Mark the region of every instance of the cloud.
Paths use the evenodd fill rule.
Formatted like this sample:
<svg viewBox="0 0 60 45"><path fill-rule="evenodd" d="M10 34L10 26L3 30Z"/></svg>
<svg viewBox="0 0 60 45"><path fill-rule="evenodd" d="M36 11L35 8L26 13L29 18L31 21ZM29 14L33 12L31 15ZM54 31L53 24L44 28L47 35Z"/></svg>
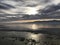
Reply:
<svg viewBox="0 0 60 45"><path fill-rule="evenodd" d="M15 10L15 11L13 12L18 13L20 13L27 14L25 12L29 7L29 11L31 8L31 11L34 7L36 13L38 9L39 8L41 8L42 7L45 2L46 2L46 3L50 1L51 0L8 0L10 1L6 0L2 0L1 2L4 3L4 4L5 7L4 8L8 9L9 7L13 7L13 9L10 8L8 11L5 12L7 12L11 11L13 13L12 11ZM35 8L39 5L42 6L37 8ZM5 4L9 4L7 5L5 5ZM15 6L15 9L14 8ZM28 11L27 10L27 12L28 12Z"/></svg>
<svg viewBox="0 0 60 45"><path fill-rule="evenodd" d="M52 0L52 2L50 3L55 4L59 4L60 2L60 0Z"/></svg>
<svg viewBox="0 0 60 45"><path fill-rule="evenodd" d="M36 14L36 12L39 14L39 13L42 13L43 12L43 13L47 13L58 10L60 8L60 6L57 4L60 3L60 1L59 0L9 0L9 1L8 0L1 0L2 3L4 3L4 5L5 7L2 8L4 8L9 10L4 10L4 9L2 11L6 13L12 14L13 13L13 14L15 13L15 14L28 14L29 15L30 13L29 13L29 10L31 12L31 11L35 11L35 14L34 15ZM40 12L38 13L38 12ZM7 5L6 5L7 4ZM1 6L2 7L2 6ZM39 11L38 11L39 10ZM33 13L32 14L33 14Z"/></svg>
<svg viewBox="0 0 60 45"><path fill-rule="evenodd" d="M10 19L14 20L18 19L17 20L21 18L17 15L18 14L23 16L24 15L41 15L39 14L43 13L45 14L45 17L54 15L53 18L55 15L56 14L57 16L59 11L60 13L59 9L60 11L60 1L58 0L0 0L0 14L2 13L5 14L12 14L10 15L4 15L4 18L3 15L1 19L5 19L10 20ZM37 18L35 17L40 18L39 16L34 17L34 16L33 17L31 16L31 18ZM15 15L16 13L16 16L13 15ZM47 14L49 15L46 15ZM2 15L0 15L0 16L1 16ZM43 15L42 14L42 16L43 16ZM16 17L17 17L17 18L16 19ZM24 16L24 18L25 18L25 17Z"/></svg>
<svg viewBox="0 0 60 45"><path fill-rule="evenodd" d="M0 9L5 9L16 8L11 5L3 3L0 3Z"/></svg>
<svg viewBox="0 0 60 45"><path fill-rule="evenodd" d="M11 12L14 13L11 11L9 11L15 8L14 6L4 3L0 3L0 14L2 14L7 13L7 14Z"/></svg>
<svg viewBox="0 0 60 45"><path fill-rule="evenodd" d="M56 4L58 5L51 5L44 8L41 12L44 13L49 13L60 9L60 4Z"/></svg>

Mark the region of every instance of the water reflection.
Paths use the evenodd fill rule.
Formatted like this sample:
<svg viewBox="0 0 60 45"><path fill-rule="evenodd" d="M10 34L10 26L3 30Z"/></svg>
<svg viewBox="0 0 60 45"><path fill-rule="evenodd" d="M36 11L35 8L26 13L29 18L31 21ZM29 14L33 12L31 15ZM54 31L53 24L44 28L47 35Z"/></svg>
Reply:
<svg viewBox="0 0 60 45"><path fill-rule="evenodd" d="M37 34L26 32L21 32L11 31L5 32L7 31L3 32L5 31L0 31L0 37L4 37L8 40L11 40L9 39L14 40L12 38L13 36L15 40L16 37L16 40L15 41L20 39L20 37L23 37L21 39L24 38L26 40L22 41L28 44L26 45L35 45L33 44L38 45L39 45L40 41L43 41L41 40L45 39L45 34L40 34L42 33ZM14 42L16 43L18 42ZM3 35L2 36L2 34L3 34ZM26 42L27 41L29 42ZM18 45L19 44L17 44L17 45ZM22 43L22 45L23 45L23 44Z"/></svg>
<svg viewBox="0 0 60 45"><path fill-rule="evenodd" d="M7 42L10 43L10 45L12 45L11 42L14 43L14 45L16 44L16 45L23 45L26 44L26 45L52 45L52 44L55 45L56 44L56 45L60 45L60 38L57 36L56 35L42 34L42 33L39 33L39 34L30 33L30 32L17 32L17 31L8 31L6 32L6 31L4 32L4 31L0 31L0 44L1 42L4 43L4 44L1 45L4 45L5 43L4 42ZM22 44L20 43L21 41L23 42ZM4 37L1 39L1 37ZM14 40L15 42L12 42ZM1 40L3 40L1 41ZM12 41L10 42L10 41ZM23 43L25 43L23 44ZM23 40L23 41L22 41ZM58 42L59 42L59 43Z"/></svg>
<svg viewBox="0 0 60 45"><path fill-rule="evenodd" d="M19 30L17 29L22 30L29 30L27 29L35 30L39 30L43 28L60 28L60 24L57 23L53 24L55 23L51 24L52 23L48 24L39 24L41 23L37 24L38 23L34 24L31 23L30 25L29 23L23 24L14 24L10 23L12 24L4 24L5 27L9 27L11 29L15 29Z"/></svg>
<svg viewBox="0 0 60 45"><path fill-rule="evenodd" d="M48 34L48 31L47 34L43 31L45 34L41 34L40 32L39 34L35 34L30 32L17 32L17 31L4 32L2 31L2 32L0 32L0 36L2 36L2 37L4 36L4 37L8 37L8 38L14 37L14 38L17 38L18 41L20 37L24 37L25 39L29 40L29 42L28 43L30 43L31 40L35 40L36 42L40 42L40 44L36 44L36 45L43 45L43 40L45 40L46 39L48 43L49 41L50 40L50 42L52 43L53 40L52 39L56 39L56 36L54 38L51 38L49 34L48 38L46 38L46 35ZM24 24L21 24L20 23L18 24L18 23L14 23L14 24L13 23L10 23L10 24L2 24L7 27L8 29L16 29L16 30L40 30L41 28L60 28L60 22L56 23L54 22L54 23L49 22L49 23L44 22L44 23L26 23L26 24L24 23ZM57 34L58 33L59 34L60 32L57 30L58 31L54 30L54 31L50 30L51 33L53 33L53 32ZM8 27L9 27L9 28ZM47 30L47 29L46 29ZM51 40L50 39L51 39ZM19 42L20 43L20 42ZM45 42L46 43L46 42ZM17 44L18 45L18 44ZM21 45L21 44L20 45Z"/></svg>
<svg viewBox="0 0 60 45"><path fill-rule="evenodd" d="M32 29L34 30L38 29L38 25L34 24L32 24Z"/></svg>
<svg viewBox="0 0 60 45"><path fill-rule="evenodd" d="M37 41L39 41L41 39L45 38L44 35L45 34L37 34L32 33L28 34L27 38L29 39L33 39Z"/></svg>

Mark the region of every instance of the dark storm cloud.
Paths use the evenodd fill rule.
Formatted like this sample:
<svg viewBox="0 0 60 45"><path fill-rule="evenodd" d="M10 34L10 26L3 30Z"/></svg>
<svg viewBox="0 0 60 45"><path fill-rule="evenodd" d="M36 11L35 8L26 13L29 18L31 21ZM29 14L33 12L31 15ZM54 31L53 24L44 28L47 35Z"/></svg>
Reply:
<svg viewBox="0 0 60 45"><path fill-rule="evenodd" d="M44 0L45 3L50 2L52 1L50 0Z"/></svg>
<svg viewBox="0 0 60 45"><path fill-rule="evenodd" d="M16 8L11 5L3 3L0 3L0 9L5 9Z"/></svg>
<svg viewBox="0 0 60 45"><path fill-rule="evenodd" d="M56 4L58 5L51 5L44 8L41 12L44 13L48 13L53 12L60 9L60 4Z"/></svg>
<svg viewBox="0 0 60 45"><path fill-rule="evenodd" d="M0 4L0 9L8 9L8 8L1 5Z"/></svg>
<svg viewBox="0 0 60 45"><path fill-rule="evenodd" d="M12 0L15 1L24 1L22 0Z"/></svg>
<svg viewBox="0 0 60 45"><path fill-rule="evenodd" d="M41 0L41 3L46 4L44 3L49 3L53 0Z"/></svg>

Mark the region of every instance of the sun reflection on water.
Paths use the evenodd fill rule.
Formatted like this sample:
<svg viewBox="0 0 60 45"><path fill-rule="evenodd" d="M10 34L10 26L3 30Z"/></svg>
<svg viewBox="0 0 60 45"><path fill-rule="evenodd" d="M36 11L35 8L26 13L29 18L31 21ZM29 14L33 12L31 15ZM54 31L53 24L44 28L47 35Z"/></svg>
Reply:
<svg viewBox="0 0 60 45"><path fill-rule="evenodd" d="M28 34L27 38L29 39L33 39L37 41L38 41L45 38L44 34L37 34L32 33Z"/></svg>
<svg viewBox="0 0 60 45"><path fill-rule="evenodd" d="M35 23L34 25L33 23L32 28L34 30L38 29L38 27Z"/></svg>

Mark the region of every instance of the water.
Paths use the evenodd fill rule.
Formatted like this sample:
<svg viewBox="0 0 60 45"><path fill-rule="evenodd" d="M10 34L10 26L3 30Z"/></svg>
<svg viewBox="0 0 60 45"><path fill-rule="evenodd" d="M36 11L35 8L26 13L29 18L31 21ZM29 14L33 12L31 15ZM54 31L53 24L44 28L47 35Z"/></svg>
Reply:
<svg viewBox="0 0 60 45"><path fill-rule="evenodd" d="M1 45L60 45L59 41L60 42L60 22L35 22L35 23L3 23L3 24L1 24L2 26L0 26L0 28L3 28L3 29L0 29L0 43ZM3 29L5 29L4 31ZM23 30L22 32L21 30ZM3 30L3 31L2 31ZM36 33L37 32L37 33Z"/></svg>
<svg viewBox="0 0 60 45"><path fill-rule="evenodd" d="M28 42L28 45L31 41L30 40L34 40L37 43L37 42L40 42L40 40L41 40L45 38L45 34L34 34L34 33L30 33L30 32L16 32L16 31L8 31L6 32L6 31L0 31L0 40L1 40L1 37L4 37L4 39L2 38L3 40L8 40L9 41L10 40L11 41L15 40L16 41L18 40L20 42L19 40L21 37L24 38L25 42L26 42L26 39L29 40ZM14 39L14 38L17 38L17 39ZM17 44L17 42L16 43ZM14 37L14 38L13 37ZM23 41L24 42L24 41ZM4 43L4 42L3 42ZM22 45L23 45L23 44Z"/></svg>
<svg viewBox="0 0 60 45"><path fill-rule="evenodd" d="M12 31L0 31L0 44L3 45L35 45L33 44L38 45L48 45L46 44L51 45L53 42L53 45L55 45L56 42L56 45L60 45L59 41L60 43L60 37L56 35L43 34L43 33L36 34L29 32L24 32ZM58 42L58 43L57 44L57 42Z"/></svg>
<svg viewBox="0 0 60 45"><path fill-rule="evenodd" d="M7 28L11 29L24 30L29 30L27 29L32 30L39 30L43 28L60 28L60 21L55 21L51 22L40 22L28 23L2 23L1 25L5 26Z"/></svg>

